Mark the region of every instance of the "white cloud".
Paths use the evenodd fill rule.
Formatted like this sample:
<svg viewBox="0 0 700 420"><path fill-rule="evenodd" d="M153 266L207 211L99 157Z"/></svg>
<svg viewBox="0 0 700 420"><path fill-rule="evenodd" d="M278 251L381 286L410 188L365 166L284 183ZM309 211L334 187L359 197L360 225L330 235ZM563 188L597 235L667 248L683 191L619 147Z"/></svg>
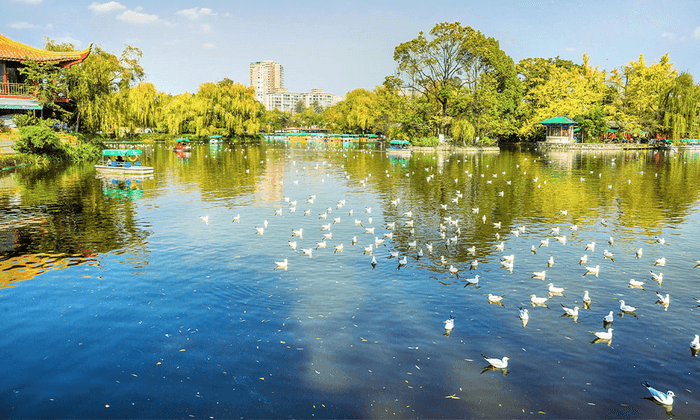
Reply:
<svg viewBox="0 0 700 420"><path fill-rule="evenodd" d="M7 24L6 26L13 29L37 29L40 27L39 26L23 21L19 21L21 22L12 22Z"/></svg>
<svg viewBox="0 0 700 420"><path fill-rule="evenodd" d="M203 45L202 43L202 48L208 49L212 49L215 48L215 45L211 43L204 43Z"/></svg>
<svg viewBox="0 0 700 420"><path fill-rule="evenodd" d="M152 15L131 10L127 10L120 14L117 19L128 22L140 24L152 23L158 21L158 15Z"/></svg>
<svg viewBox="0 0 700 420"><path fill-rule="evenodd" d="M576 48L572 47L568 47L564 49L567 51L570 52L576 51Z"/></svg>
<svg viewBox="0 0 700 420"><path fill-rule="evenodd" d="M693 30L693 38L696 39L700 39L700 25Z"/></svg>
<svg viewBox="0 0 700 420"><path fill-rule="evenodd" d="M200 28L202 32L210 32L211 30L211 25L207 24L202 24Z"/></svg>
<svg viewBox="0 0 700 420"><path fill-rule="evenodd" d="M120 3L115 1L109 1L111 2L101 4L94 2L87 8L94 12L99 13L106 13L111 11L118 10L126 9L126 7Z"/></svg>
<svg viewBox="0 0 700 420"><path fill-rule="evenodd" d="M661 34L661 37L664 38L671 40L674 40L675 38L675 34L666 32L665 32Z"/></svg>
<svg viewBox="0 0 700 420"><path fill-rule="evenodd" d="M190 9L184 9L176 12L176 14L182 16L186 17L190 19L197 19L203 16L213 16L217 14L212 9L208 8L202 8L194 7Z"/></svg>

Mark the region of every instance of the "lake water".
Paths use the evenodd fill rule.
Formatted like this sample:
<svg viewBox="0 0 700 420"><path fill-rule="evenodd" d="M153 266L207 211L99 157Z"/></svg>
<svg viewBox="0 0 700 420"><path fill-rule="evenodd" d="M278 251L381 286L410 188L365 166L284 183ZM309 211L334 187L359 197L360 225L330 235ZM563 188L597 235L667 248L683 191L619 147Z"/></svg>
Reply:
<svg viewBox="0 0 700 420"><path fill-rule="evenodd" d="M178 155L162 145L145 147L146 163L155 167L155 178L132 183L99 179L90 164L55 168L28 167L0 177L0 244L2 252L0 287L0 418L617 418L698 418L700 411L699 363L688 344L700 332L698 288L700 168L698 152L665 153L652 151L555 153L544 155L533 150L504 150L499 153L394 155L364 146L196 145L191 153ZM671 414L651 401L643 382L678 395ZM591 331L603 331L603 316L614 311L613 340L595 342ZM549 283L566 288L562 295L552 295L545 306L531 306L530 295L547 296ZM507 369L490 369L482 356L510 359ZM581 307L578 318L565 317L561 305ZM514 255L513 272L501 266L502 256ZM620 300L638 308L633 314L619 312ZM656 291L670 295L669 307L657 303ZM505 295L501 305L488 303L488 294ZM519 306L530 310L526 326L519 318ZM454 317L455 328L447 335L444 320ZM644 288L630 288L630 278L645 281ZM584 266L599 267L599 276L586 273ZM664 275L661 283L652 280L650 270ZM588 290L592 303L584 306L583 291ZM531 276L546 269L545 281ZM479 274L478 287L466 282ZM407 260L402 268L392 252ZM605 249L614 254L614 261L603 256ZM275 269L286 258L288 269ZM324 249L318 245L332 231ZM653 264L665 256L665 267ZM594 240L596 250L584 250ZM301 248L313 248L311 258ZM302 227L303 237L291 236Z"/></svg>

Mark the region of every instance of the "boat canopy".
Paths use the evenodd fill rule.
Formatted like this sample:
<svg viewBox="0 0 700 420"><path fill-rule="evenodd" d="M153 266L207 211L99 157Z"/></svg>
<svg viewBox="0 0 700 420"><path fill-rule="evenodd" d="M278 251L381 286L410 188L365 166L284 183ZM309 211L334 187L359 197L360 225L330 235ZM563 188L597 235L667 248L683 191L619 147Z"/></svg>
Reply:
<svg viewBox="0 0 700 420"><path fill-rule="evenodd" d="M187 138L177 138L176 141L179 142L189 142L191 141Z"/></svg>
<svg viewBox="0 0 700 420"><path fill-rule="evenodd" d="M141 155L144 151L137 149L106 149L102 151L102 156L120 156L124 157Z"/></svg>
<svg viewBox="0 0 700 420"><path fill-rule="evenodd" d="M391 140L390 143L392 145L410 145L410 141L406 140Z"/></svg>
<svg viewBox="0 0 700 420"><path fill-rule="evenodd" d="M220 135L212 135L208 137L211 139L220 139L223 137Z"/></svg>

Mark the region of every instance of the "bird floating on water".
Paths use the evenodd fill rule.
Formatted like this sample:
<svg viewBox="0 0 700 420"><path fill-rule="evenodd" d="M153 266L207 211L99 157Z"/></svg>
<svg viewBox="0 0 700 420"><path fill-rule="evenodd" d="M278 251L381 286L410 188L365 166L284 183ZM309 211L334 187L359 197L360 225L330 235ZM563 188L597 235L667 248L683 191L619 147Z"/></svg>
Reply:
<svg viewBox="0 0 700 420"><path fill-rule="evenodd" d="M446 331L450 331L454 329L454 322L455 318L450 314L450 318L444 321Z"/></svg>
<svg viewBox="0 0 700 420"><path fill-rule="evenodd" d="M505 296L505 295L500 296L489 293L488 296L488 301L491 302L498 302L500 303Z"/></svg>
<svg viewBox="0 0 700 420"><path fill-rule="evenodd" d="M284 261L280 262L275 261L276 267L275 269L283 269L286 271L287 271L288 265L288 259L285 258Z"/></svg>
<svg viewBox="0 0 700 420"><path fill-rule="evenodd" d="M550 293L555 294L562 294L566 288L562 287L555 287L552 282L548 284L548 289Z"/></svg>
<svg viewBox="0 0 700 420"><path fill-rule="evenodd" d="M579 309L578 305L577 307L576 305L573 309L565 307L562 303L561 306L564 311L566 315L574 317L578 317Z"/></svg>
<svg viewBox="0 0 700 420"><path fill-rule="evenodd" d="M642 257L643 253L643 249L641 248L639 248L636 252L636 258L638 259Z"/></svg>
<svg viewBox="0 0 700 420"><path fill-rule="evenodd" d="M600 266L598 265L594 266L596 267L585 266L586 270L587 270L585 274L584 272L584 276L591 274L595 275L597 277L599 276L599 272Z"/></svg>
<svg viewBox="0 0 700 420"><path fill-rule="evenodd" d="M644 385L651 394L654 400L664 405L673 405L673 401L675 394L670 390L666 393L657 390L650 386L648 382L645 381L643 385Z"/></svg>
<svg viewBox="0 0 700 420"><path fill-rule="evenodd" d="M536 304L545 304L548 299L549 298L543 297L538 297L534 294L533 294L529 296L531 297L531 303Z"/></svg>
<svg viewBox="0 0 700 420"><path fill-rule="evenodd" d="M532 272L532 274L531 278L538 278L542 280L544 280L546 277L546 270L542 270L544 271L534 272Z"/></svg>
<svg viewBox="0 0 700 420"><path fill-rule="evenodd" d="M605 316L603 320L605 325L612 324L614 319L613 315L613 311L609 311L609 314Z"/></svg>
<svg viewBox="0 0 700 420"><path fill-rule="evenodd" d="M508 364L508 360L511 360L507 357L504 357L500 359L489 358L482 354L482 357L488 362L490 366L492 366L497 369L503 369L507 368Z"/></svg>
<svg viewBox="0 0 700 420"><path fill-rule="evenodd" d="M584 251L586 251L590 250L592 252L596 251L595 250L595 246L596 244L593 240L593 242L587 244Z"/></svg>
<svg viewBox="0 0 700 420"><path fill-rule="evenodd" d="M643 281L639 281L634 279L630 279L629 281L630 287L637 288L643 288L644 283Z"/></svg>
<svg viewBox="0 0 700 420"><path fill-rule="evenodd" d="M606 249L606 250L603 251L603 254L605 259L610 259L613 263L614 261L614 254Z"/></svg>
<svg viewBox="0 0 700 420"><path fill-rule="evenodd" d="M612 337L613 328L608 328L607 331L599 332L590 331L591 334L595 335L598 339L605 340L610 340Z"/></svg>
<svg viewBox="0 0 700 420"><path fill-rule="evenodd" d="M663 273L654 273L654 272L650 270L650 272L652 280L656 281L660 283L663 281Z"/></svg>
<svg viewBox="0 0 700 420"><path fill-rule="evenodd" d="M633 312L637 310L638 308L626 304L624 300L620 300L620 310L623 312Z"/></svg>

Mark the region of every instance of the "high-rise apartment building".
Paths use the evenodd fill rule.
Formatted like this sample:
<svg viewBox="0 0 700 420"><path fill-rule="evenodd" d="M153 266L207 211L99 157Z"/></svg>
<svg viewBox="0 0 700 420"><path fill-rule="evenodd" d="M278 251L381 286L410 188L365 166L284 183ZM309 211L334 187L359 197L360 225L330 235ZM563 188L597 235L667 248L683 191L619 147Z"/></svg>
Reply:
<svg viewBox="0 0 700 420"><path fill-rule="evenodd" d="M250 85L255 89L256 99L265 104L265 95L269 93L273 93L283 88L284 87L283 72L283 68L280 64L269 60L250 63Z"/></svg>

